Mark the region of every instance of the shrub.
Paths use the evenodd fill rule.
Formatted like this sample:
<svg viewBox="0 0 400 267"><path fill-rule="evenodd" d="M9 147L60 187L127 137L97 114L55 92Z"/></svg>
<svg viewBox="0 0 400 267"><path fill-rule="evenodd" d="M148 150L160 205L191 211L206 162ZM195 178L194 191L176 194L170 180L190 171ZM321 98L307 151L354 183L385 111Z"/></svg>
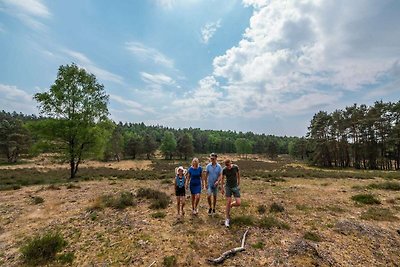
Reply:
<svg viewBox="0 0 400 267"><path fill-rule="evenodd" d="M151 215L153 218L163 218L167 215L163 212L159 212L161 211L157 212L156 212Z"/></svg>
<svg viewBox="0 0 400 267"><path fill-rule="evenodd" d="M263 205L259 205L257 208L258 213L263 214L265 213L267 209L266 206L262 204Z"/></svg>
<svg viewBox="0 0 400 267"><path fill-rule="evenodd" d="M383 208L369 208L367 211L361 214L361 219L367 220L386 221L394 221L398 219L389 209Z"/></svg>
<svg viewBox="0 0 400 267"><path fill-rule="evenodd" d="M165 256L163 260L163 265L167 267L171 267L178 266L177 264L177 260L175 256L174 255L172 256Z"/></svg>
<svg viewBox="0 0 400 267"><path fill-rule="evenodd" d="M108 207L121 210L124 209L129 206L134 206L137 204L134 200L133 195L130 191L124 191L119 194L119 195L115 196L111 195L103 195L94 201L93 205L89 208L88 209L89 212L92 212L96 210L100 210L104 208L104 207Z"/></svg>
<svg viewBox="0 0 400 267"><path fill-rule="evenodd" d="M234 224L246 226L250 226L255 224L255 220L256 221L254 217L250 215L241 215L232 218L231 223Z"/></svg>
<svg viewBox="0 0 400 267"><path fill-rule="evenodd" d="M21 247L20 251L21 251L25 264L26 263L30 265L37 265L44 264L55 259L57 253L61 251L67 244L63 237L57 232L50 232L41 236L37 236L29 240L27 244Z"/></svg>
<svg viewBox="0 0 400 267"><path fill-rule="evenodd" d="M61 190L61 188L53 184L50 185L45 189L50 190Z"/></svg>
<svg viewBox="0 0 400 267"><path fill-rule="evenodd" d="M137 197L151 199L152 201L151 205L150 206L151 209L164 209L169 206L168 205L170 201L170 197L164 192L159 191L147 188L139 188L137 195Z"/></svg>
<svg viewBox="0 0 400 267"><path fill-rule="evenodd" d="M284 211L284 207L280 204L275 202L272 204L271 204L270 208L270 212L276 212L274 213L282 212Z"/></svg>
<svg viewBox="0 0 400 267"><path fill-rule="evenodd" d="M266 217L264 217L260 219L259 224L260 227L268 229L275 228L273 227L280 229L290 229L290 226L286 223L279 220L274 217L270 216Z"/></svg>
<svg viewBox="0 0 400 267"><path fill-rule="evenodd" d="M317 233L308 231L304 234L303 238L304 237L306 239L316 242L320 242L321 240L321 238Z"/></svg>
<svg viewBox="0 0 400 267"><path fill-rule="evenodd" d="M374 196L370 194L358 194L353 196L352 195L351 199L359 203L371 205L376 204L381 204L380 200L378 199Z"/></svg>

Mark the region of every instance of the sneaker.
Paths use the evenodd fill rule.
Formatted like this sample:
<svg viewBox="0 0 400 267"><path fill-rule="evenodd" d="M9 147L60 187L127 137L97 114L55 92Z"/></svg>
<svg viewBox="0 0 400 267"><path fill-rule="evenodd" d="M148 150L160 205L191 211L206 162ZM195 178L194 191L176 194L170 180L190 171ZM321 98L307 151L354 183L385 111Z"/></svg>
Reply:
<svg viewBox="0 0 400 267"><path fill-rule="evenodd" d="M225 221L225 225L228 229L230 225L230 220L228 219L226 219Z"/></svg>
<svg viewBox="0 0 400 267"><path fill-rule="evenodd" d="M196 210L194 208L192 211L193 216L194 215L196 215Z"/></svg>
<svg viewBox="0 0 400 267"><path fill-rule="evenodd" d="M209 207L208 214L209 215L211 215L212 211L211 207L210 209Z"/></svg>
<svg viewBox="0 0 400 267"><path fill-rule="evenodd" d="M213 208L212 213L215 214L215 209L214 210Z"/></svg>

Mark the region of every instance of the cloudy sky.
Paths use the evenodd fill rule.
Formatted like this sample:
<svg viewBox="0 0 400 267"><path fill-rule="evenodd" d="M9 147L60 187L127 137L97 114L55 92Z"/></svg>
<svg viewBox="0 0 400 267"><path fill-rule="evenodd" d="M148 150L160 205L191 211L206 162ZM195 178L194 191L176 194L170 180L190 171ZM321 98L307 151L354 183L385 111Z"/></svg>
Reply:
<svg viewBox="0 0 400 267"><path fill-rule="evenodd" d="M164 125L177 128L190 127L243 131L280 135L304 135L313 115L320 110L333 111L355 103L371 105L378 100L396 102L400 100L400 0L309 0L305 1L261 0L144 0L130 1L82 0L0 0L0 110L38 114L37 105L32 99L33 93L46 91L55 80L58 67L73 62L96 75L110 96L109 108L112 120Z"/></svg>

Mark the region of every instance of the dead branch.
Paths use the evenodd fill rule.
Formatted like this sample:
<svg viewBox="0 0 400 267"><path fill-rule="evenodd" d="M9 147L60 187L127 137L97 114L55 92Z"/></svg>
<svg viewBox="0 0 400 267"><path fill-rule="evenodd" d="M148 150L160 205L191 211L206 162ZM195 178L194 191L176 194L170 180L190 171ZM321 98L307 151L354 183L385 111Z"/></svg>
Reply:
<svg viewBox="0 0 400 267"><path fill-rule="evenodd" d="M215 265L223 263L226 259L233 256L237 253L245 250L245 239L249 229L247 229L244 234L242 239L241 246L242 247L237 247L222 253L220 257L213 259L207 259L207 262Z"/></svg>

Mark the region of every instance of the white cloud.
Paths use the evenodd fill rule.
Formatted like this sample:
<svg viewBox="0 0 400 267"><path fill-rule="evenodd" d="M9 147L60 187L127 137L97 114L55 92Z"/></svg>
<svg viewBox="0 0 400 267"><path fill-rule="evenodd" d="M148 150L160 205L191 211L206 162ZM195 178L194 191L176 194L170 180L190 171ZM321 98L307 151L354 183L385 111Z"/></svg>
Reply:
<svg viewBox="0 0 400 267"><path fill-rule="evenodd" d="M168 85L174 85L175 83L175 81L170 77L166 75L161 73L157 74L152 74L144 72L140 72L141 78L144 82L150 85L155 85L159 86Z"/></svg>
<svg viewBox="0 0 400 267"><path fill-rule="evenodd" d="M138 57L139 59L147 61L152 61L157 64L160 65L170 68L174 68L174 64L173 60L164 55L164 54L153 48L145 46L144 44L137 42L127 42L126 45L126 49L134 55Z"/></svg>
<svg viewBox="0 0 400 267"><path fill-rule="evenodd" d="M143 115L147 113L154 113L154 109L150 107L146 106L143 105L135 101L127 99L117 95L111 94L109 99L123 105L125 108L123 109L124 111L138 115ZM116 110L115 110L115 111L119 112Z"/></svg>
<svg viewBox="0 0 400 267"><path fill-rule="evenodd" d="M204 44L208 44L209 40L213 37L218 28L221 27L221 20L218 20L218 21L210 23L208 23L201 28L201 40Z"/></svg>
<svg viewBox="0 0 400 267"><path fill-rule="evenodd" d="M77 61L77 63L80 67L84 68L89 72L95 74L98 78L102 80L109 81L120 84L123 84L123 79L121 76L117 75L99 67L92 62L87 56L82 53L76 51L65 49L64 48L63 52Z"/></svg>
<svg viewBox="0 0 400 267"><path fill-rule="evenodd" d="M35 107L37 103L33 100L33 96L25 91L17 88L16 86L10 85L0 84L0 105L2 109L9 111L13 111L22 112L28 114L37 113L37 109Z"/></svg>
<svg viewBox="0 0 400 267"><path fill-rule="evenodd" d="M45 25L39 20L48 18L52 16L49 10L45 4L40 0L2 0L0 8L2 7L0 10L5 12L11 15L16 17L29 27L38 30L45 30Z"/></svg>
<svg viewBox="0 0 400 267"><path fill-rule="evenodd" d="M173 102L173 106L182 106L186 112L172 115L164 118L166 122L196 118L200 120L211 116L222 118L233 116L253 119L271 115L290 116L315 112L319 109L331 109L338 106L340 101L351 91L361 92L379 84L384 80L393 82L369 94L375 97L379 92L390 93L398 87L398 68L393 67L400 59L400 17L395 10L400 8L400 3L393 1L337 1L333 2L314 0L301 1L255 0L243 0L244 5L251 5L254 9L249 26L236 46L229 49L222 55L215 58L213 62L213 73L200 81L197 87Z"/></svg>

